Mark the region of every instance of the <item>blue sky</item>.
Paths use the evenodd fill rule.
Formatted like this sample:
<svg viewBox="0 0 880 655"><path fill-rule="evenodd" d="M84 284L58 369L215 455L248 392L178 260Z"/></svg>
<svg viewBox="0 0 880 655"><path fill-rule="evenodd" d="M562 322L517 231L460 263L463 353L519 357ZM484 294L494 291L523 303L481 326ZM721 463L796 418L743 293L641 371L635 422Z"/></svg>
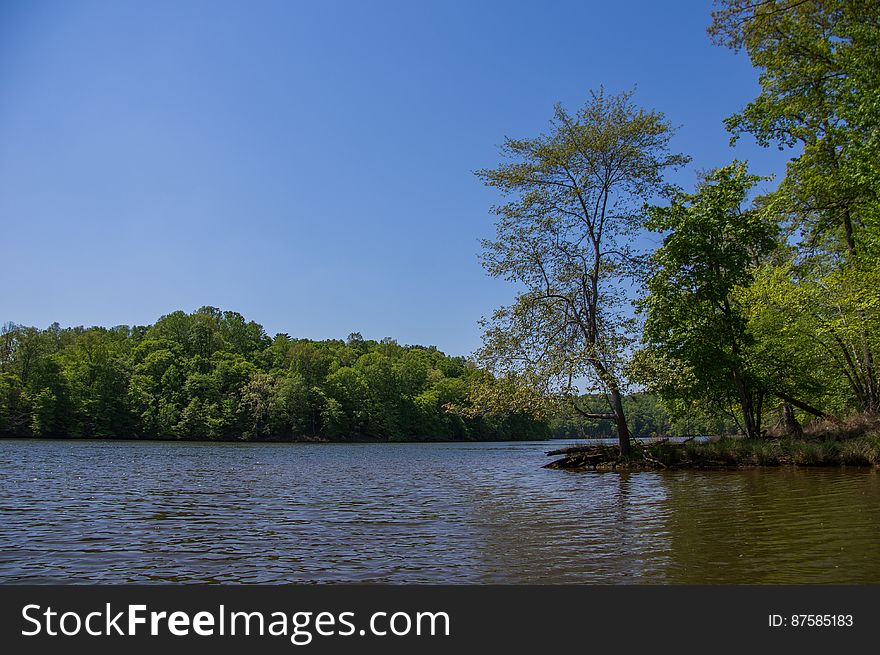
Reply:
<svg viewBox="0 0 880 655"><path fill-rule="evenodd" d="M574 110L602 83L611 93L637 87L635 102L664 112L680 129L673 145L695 159L676 181L690 188L697 171L728 163L733 158L750 159L755 173L781 174L786 154L757 148L747 140L732 150L721 120L756 95L757 75L745 56L711 45L705 32L711 6L709 1L653 2L163 2L0 2L0 244L5 275L0 300L0 320L39 326L145 324L170 311L212 305L240 312L274 332L312 338L343 338L353 330L375 340L390 335L402 343L433 344L452 354L468 354L479 345L478 319L513 296L508 284L487 277L478 263L479 240L493 233L489 208L496 197L471 172L498 163L497 147L505 136L532 136L544 130L557 100Z"/></svg>

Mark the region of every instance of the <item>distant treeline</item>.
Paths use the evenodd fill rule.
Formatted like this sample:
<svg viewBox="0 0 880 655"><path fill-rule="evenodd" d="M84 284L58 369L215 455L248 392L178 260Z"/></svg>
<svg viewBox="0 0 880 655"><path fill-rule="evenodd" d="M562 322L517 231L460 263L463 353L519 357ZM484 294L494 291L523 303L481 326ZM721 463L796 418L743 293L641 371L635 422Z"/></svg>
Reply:
<svg viewBox="0 0 880 655"><path fill-rule="evenodd" d="M469 384L480 373L462 357L448 357L434 347L403 346L388 338L377 343L352 333L346 341L295 339L281 333L270 339L260 325L232 312L206 306L191 314L179 311L161 317L153 326L62 328L55 324L44 330L7 323L0 332L0 436L253 440L321 438L331 440L498 440L548 438L548 424L521 413L469 412Z"/></svg>
<svg viewBox="0 0 880 655"><path fill-rule="evenodd" d="M727 415L696 410L673 418L663 406L657 394L638 392L623 396L623 406L632 436L642 438L669 436L713 435L736 434L739 430L736 421ZM616 426L612 421L586 419L572 408L572 404L562 404L547 421L553 438L589 439L594 438L613 438L617 437ZM590 411L600 412L605 408L607 401L601 394L581 397L577 405Z"/></svg>

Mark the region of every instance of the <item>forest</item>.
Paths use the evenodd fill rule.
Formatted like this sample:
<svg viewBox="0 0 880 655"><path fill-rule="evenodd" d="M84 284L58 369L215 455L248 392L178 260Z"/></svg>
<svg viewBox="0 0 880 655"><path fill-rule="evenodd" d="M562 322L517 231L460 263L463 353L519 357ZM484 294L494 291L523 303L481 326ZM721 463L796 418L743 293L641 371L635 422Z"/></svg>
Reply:
<svg viewBox="0 0 880 655"><path fill-rule="evenodd" d="M11 324L0 327L0 436L246 440L500 440L614 437L612 424L585 419L561 402L550 415L510 411L479 411L471 401L471 389L484 375L465 357L448 357L434 347L402 346L389 337L377 343L353 332L345 341L294 339L283 333L270 339L260 325L235 312L204 307L192 313L173 312L149 326L83 327L63 329L56 324L44 330ZM654 394L634 393L624 399L635 436L720 433L735 430L733 423L693 415L673 422ZM602 404L601 396L581 400L588 404Z"/></svg>
<svg viewBox="0 0 880 655"><path fill-rule="evenodd" d="M205 307L189 314L179 310L162 317L152 325L61 329L57 324L43 330L9 324L0 333L0 436L251 440L321 439L326 440L484 440L546 438L547 424L520 413L468 413L468 383L479 372L462 357L448 357L434 347L402 346L393 340L371 341L354 332L345 340L310 341L279 334L270 339L260 325L234 312Z"/></svg>

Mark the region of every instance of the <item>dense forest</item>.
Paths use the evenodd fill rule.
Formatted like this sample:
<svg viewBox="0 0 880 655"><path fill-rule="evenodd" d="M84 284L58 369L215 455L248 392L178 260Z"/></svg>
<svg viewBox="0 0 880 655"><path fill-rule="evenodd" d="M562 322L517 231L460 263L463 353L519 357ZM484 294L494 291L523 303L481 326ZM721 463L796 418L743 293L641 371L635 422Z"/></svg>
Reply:
<svg viewBox="0 0 880 655"><path fill-rule="evenodd" d="M310 341L279 334L270 339L260 325L236 313L205 306L190 315L180 311L161 317L153 326L62 328L56 324L44 330L12 324L0 328L0 436L257 440L275 439L378 440L497 440L614 437L612 424L583 418L563 402L549 414L482 411L471 403L470 388L485 376L464 357L448 357L434 347L402 346L391 339L365 340L356 332L345 340ZM693 415L674 422L653 394L633 393L624 399L634 434L641 436L727 432L736 428L731 423ZM599 396L582 399L584 404L600 405L603 400Z"/></svg>
<svg viewBox="0 0 880 655"><path fill-rule="evenodd" d="M546 424L523 414L468 411L468 384L478 372L461 357L448 357L434 347L402 346L390 339L374 342L354 333L345 340L310 341L279 334L270 339L260 325L232 312L206 306L191 314L179 311L164 316L151 326L36 329L9 324L0 333L0 436L19 436L261 440L265 439L488 440L548 437Z"/></svg>

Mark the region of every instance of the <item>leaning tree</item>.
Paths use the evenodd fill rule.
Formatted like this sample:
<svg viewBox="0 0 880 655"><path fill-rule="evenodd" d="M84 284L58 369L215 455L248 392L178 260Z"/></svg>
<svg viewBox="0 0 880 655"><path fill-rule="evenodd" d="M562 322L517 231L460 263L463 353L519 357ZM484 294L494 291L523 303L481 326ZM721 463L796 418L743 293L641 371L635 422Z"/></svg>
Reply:
<svg viewBox="0 0 880 655"><path fill-rule="evenodd" d="M483 322L484 336L478 359L498 383L488 387L503 390L503 403L533 403L536 398L564 399L586 418L614 420L622 455L630 450L630 434L623 408L621 371L634 335L629 289L643 266L633 240L638 236L645 202L666 190L663 177L665 170L685 164L688 158L671 152L668 145L674 131L662 113L641 109L632 102L632 92L611 96L599 90L575 114L557 105L548 133L529 139L507 139L501 149L505 161L495 168L476 171L486 185L498 189L506 202L494 207L496 238L483 242L482 262L490 275L513 282L519 287L513 304L501 308ZM583 406L582 399L586 393L601 393L607 402L607 411L597 412ZM492 391L483 395L492 401Z"/></svg>

